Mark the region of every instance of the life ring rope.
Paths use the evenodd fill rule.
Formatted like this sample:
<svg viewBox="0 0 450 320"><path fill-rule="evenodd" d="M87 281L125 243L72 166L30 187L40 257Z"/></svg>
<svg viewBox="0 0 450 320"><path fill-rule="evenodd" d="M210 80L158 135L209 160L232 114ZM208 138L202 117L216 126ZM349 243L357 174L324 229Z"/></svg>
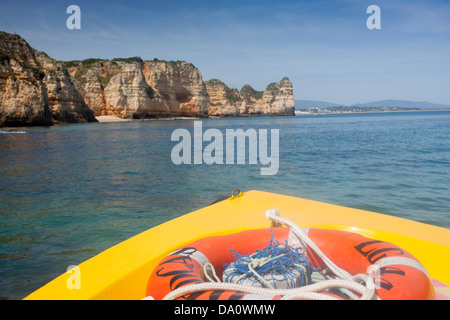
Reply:
<svg viewBox="0 0 450 320"><path fill-rule="evenodd" d="M163 300L173 300L186 295L198 292L214 290L237 291L269 297L280 296L282 300L300 299L323 300L335 300L336 298L326 294L317 293L320 291L333 288L346 289L359 293L361 300L369 300L378 298L375 293L375 285L373 279L369 276L365 274L360 274L353 276L346 271L336 265L319 249L299 227L288 219L280 217L277 209L271 209L266 212L266 217L274 222L283 224L289 227L297 237L299 241L313 250L324 262L335 275L338 279L326 280L301 287L292 289L281 289L265 288L261 288L234 283L226 283L220 282L211 263L208 262L203 265L205 276L210 282L202 283L198 283L181 287L172 291L163 298Z"/></svg>
<svg viewBox="0 0 450 320"><path fill-rule="evenodd" d="M332 288L343 288L354 291L361 294L361 300L367 300L372 299L374 287L371 289L357 282L356 279L361 279L356 277L354 281L344 280L339 279L333 280L327 280L302 287L293 289L274 289L254 287L250 286L233 283L224 283L220 282L204 283L195 284L181 287L171 292L162 299L165 300L174 300L185 295L198 292L214 290L233 291L239 291L269 297L278 296L284 296L280 299L288 300L298 298L308 298L320 300L333 300L338 299L328 295L317 293L317 291L321 291Z"/></svg>
<svg viewBox="0 0 450 320"><path fill-rule="evenodd" d="M367 238L355 233L336 230L309 228L300 228L289 220L280 216L277 209L266 210L266 217L272 221L272 228L249 230L234 234L205 238L179 248L164 258L151 274L147 284L146 299L178 300L183 299L259 300L279 299L283 300L300 299L322 300L339 299L369 300L382 299L434 299L435 295L430 276L425 268L412 254L392 243ZM273 235L267 247L263 245ZM269 280L275 286L268 285L265 280ZM279 241L285 241L286 245L281 245ZM294 251L300 255L292 256ZM247 275L241 279L242 274Z"/></svg>
<svg viewBox="0 0 450 320"><path fill-rule="evenodd" d="M338 278L347 280L352 281L352 275L345 270L339 267L324 254L317 246L296 224L285 218L280 217L279 212L277 209L266 210L266 217L272 221L283 224L290 228L291 230L299 240L301 242L304 244L304 247L308 247L316 253L322 260L327 266Z"/></svg>

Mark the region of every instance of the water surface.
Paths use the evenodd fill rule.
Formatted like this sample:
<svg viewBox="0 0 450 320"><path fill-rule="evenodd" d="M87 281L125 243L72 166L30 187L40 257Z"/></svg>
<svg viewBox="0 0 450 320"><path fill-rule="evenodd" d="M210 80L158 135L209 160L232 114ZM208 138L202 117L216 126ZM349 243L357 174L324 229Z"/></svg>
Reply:
<svg viewBox="0 0 450 320"><path fill-rule="evenodd" d="M194 120L152 121L76 124L47 127L3 129L0 133L0 298L22 298L62 273L71 265L75 265L118 243L151 227L210 204L214 200L230 194L235 187L244 190L257 189L383 213L450 228L450 112L407 112L401 113L353 114L260 118L204 119L202 129L215 128L224 133L226 129L280 129L280 160L278 174L271 176L260 176L260 165L174 165L171 160L171 151L176 142L170 142L171 133L178 128L193 129Z"/></svg>

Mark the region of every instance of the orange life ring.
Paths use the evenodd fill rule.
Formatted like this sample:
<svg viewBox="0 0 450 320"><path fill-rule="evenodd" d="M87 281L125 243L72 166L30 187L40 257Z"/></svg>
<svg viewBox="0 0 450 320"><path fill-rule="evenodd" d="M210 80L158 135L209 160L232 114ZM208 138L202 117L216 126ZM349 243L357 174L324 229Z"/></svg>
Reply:
<svg viewBox="0 0 450 320"><path fill-rule="evenodd" d="M379 299L399 299L403 300L420 299L434 299L434 289L430 278L427 272L417 259L403 249L391 243L370 239L355 233L334 230L309 228L305 230L308 236L322 251L329 258L339 267L354 275L367 272L368 268L373 271L371 275L375 284L375 292ZM208 262L212 264L219 275L223 273L225 264L231 263L234 257L231 248L236 251L250 253L267 246L273 235L275 240L281 243L288 241L291 245L290 229L283 227L278 228L256 229L229 235L205 238L182 247L163 259L153 271L147 285L146 294L157 300L162 299L172 291L187 285L206 282L202 265ZM232 300L255 299L255 295L250 295L244 292L224 290L210 290L201 292L191 293L177 299L198 300ZM312 266L324 268L324 264L316 254L307 249L307 254ZM281 295L273 295L272 299L280 299Z"/></svg>

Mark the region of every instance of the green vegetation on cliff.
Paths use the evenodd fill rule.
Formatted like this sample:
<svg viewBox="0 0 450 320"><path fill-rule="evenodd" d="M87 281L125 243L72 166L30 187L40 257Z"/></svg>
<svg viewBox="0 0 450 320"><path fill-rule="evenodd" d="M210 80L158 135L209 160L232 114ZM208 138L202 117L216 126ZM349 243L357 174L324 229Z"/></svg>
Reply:
<svg viewBox="0 0 450 320"><path fill-rule="evenodd" d="M252 99L251 98L257 99L258 100L262 98L264 93L263 91L257 91L250 86L250 85L247 84L243 86L240 92L241 97L242 97L248 101Z"/></svg>

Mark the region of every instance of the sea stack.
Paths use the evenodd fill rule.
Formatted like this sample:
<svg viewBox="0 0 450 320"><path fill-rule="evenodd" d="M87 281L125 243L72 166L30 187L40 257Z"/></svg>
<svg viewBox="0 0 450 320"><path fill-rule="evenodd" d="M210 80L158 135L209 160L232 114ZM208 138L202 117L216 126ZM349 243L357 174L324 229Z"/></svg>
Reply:
<svg viewBox="0 0 450 320"><path fill-rule="evenodd" d="M278 83L272 83L268 85L264 91L257 91L249 85L244 85L240 91L228 87L221 81L217 79L210 80L205 83L210 97L210 102L209 115L213 117L240 116L290 116L294 115L294 105L293 86L289 79L285 77Z"/></svg>

